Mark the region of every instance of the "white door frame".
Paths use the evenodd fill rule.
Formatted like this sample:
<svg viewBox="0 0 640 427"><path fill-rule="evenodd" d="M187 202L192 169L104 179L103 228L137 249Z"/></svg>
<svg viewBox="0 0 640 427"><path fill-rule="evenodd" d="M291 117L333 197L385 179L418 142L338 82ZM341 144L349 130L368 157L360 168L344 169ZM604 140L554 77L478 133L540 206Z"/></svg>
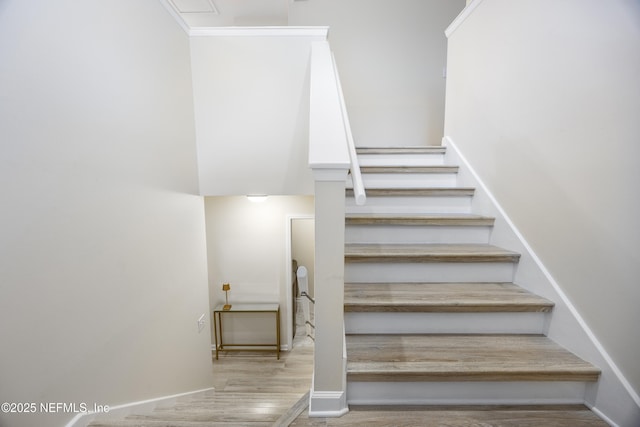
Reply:
<svg viewBox="0 0 640 427"><path fill-rule="evenodd" d="M293 342L293 330L291 326L293 323L293 317L295 314L291 305L292 297L292 277L291 273L292 251L292 221L298 219L311 219L315 220L315 215L309 214L288 214L286 217L286 223L285 228L286 232L285 251L285 273L285 282L286 290L285 294L287 310L287 334L285 342L284 350L291 350Z"/></svg>

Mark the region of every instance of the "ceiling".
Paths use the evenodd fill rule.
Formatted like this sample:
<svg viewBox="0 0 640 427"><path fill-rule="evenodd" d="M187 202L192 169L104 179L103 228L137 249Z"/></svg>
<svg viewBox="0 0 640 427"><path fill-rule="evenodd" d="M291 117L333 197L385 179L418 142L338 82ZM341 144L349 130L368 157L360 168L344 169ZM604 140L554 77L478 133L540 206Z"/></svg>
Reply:
<svg viewBox="0 0 640 427"><path fill-rule="evenodd" d="M230 26L288 26L288 10L289 2L298 0L167 0L171 6L190 28Z"/></svg>

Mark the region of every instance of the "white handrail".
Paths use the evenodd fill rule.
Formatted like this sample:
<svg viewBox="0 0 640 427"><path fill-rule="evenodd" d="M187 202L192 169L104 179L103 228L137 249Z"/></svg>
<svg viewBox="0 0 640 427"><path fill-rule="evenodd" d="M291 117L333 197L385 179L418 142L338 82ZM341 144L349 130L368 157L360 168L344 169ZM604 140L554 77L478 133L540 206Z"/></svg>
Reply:
<svg viewBox="0 0 640 427"><path fill-rule="evenodd" d="M364 205L366 202L366 194L363 182L354 141L352 133L344 96L334 54L332 52L332 60L338 93L345 131L351 164L350 169L353 183L353 187L355 202L358 205Z"/></svg>

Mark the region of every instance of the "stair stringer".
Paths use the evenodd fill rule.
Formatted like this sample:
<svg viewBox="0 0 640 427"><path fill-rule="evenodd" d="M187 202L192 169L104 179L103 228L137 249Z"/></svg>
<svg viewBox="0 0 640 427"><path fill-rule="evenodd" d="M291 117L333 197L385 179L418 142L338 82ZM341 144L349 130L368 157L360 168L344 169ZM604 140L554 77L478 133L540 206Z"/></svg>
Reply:
<svg viewBox="0 0 640 427"><path fill-rule="evenodd" d="M640 398L623 375L557 282L546 268L495 198L450 137L445 136L441 144L447 148L445 154L445 163L459 165L458 185L476 188L472 202L472 211L477 214L495 217L495 222L490 237L490 244L507 248L521 254L514 279L522 288L555 302L554 310L547 315L543 332L551 339L583 359L598 367L601 371L600 380L586 386L585 403L588 407L611 425L623 427L637 426L640 421Z"/></svg>

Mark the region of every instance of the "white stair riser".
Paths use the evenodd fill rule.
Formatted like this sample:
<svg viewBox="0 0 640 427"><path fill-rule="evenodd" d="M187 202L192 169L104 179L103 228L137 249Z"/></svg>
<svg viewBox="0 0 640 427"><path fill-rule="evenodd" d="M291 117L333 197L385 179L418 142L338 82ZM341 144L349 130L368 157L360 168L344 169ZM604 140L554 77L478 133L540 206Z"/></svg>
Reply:
<svg viewBox="0 0 640 427"><path fill-rule="evenodd" d="M584 403L586 384L582 382L536 382L526 381L504 382L364 382L349 381L347 389L347 398L348 404L368 405L444 405L453 404L457 405L468 404L482 405L503 404L524 405L541 404L580 404Z"/></svg>
<svg viewBox="0 0 640 427"><path fill-rule="evenodd" d="M457 182L457 173L413 173L409 174L395 173L366 173L362 175L365 188L421 188L428 187L441 188L454 187ZM347 180L347 188L353 188L352 180L350 176Z"/></svg>
<svg viewBox="0 0 640 427"><path fill-rule="evenodd" d="M475 263L404 263L400 262L376 263L359 262L353 263L346 262L345 267L345 282L371 283L402 282L513 282L515 264L509 262Z"/></svg>
<svg viewBox="0 0 640 427"><path fill-rule="evenodd" d="M345 243L407 243L411 244L420 243L438 243L457 244L470 243L485 244L489 243L491 227L487 226L433 226L427 225L423 226L383 225L347 225L345 231Z"/></svg>
<svg viewBox="0 0 640 427"><path fill-rule="evenodd" d="M358 154L358 161L361 167L372 166L419 166L444 165L444 154L436 153L431 154Z"/></svg>
<svg viewBox="0 0 640 427"><path fill-rule="evenodd" d="M412 333L445 334L501 333L516 334L542 334L544 330L545 318L545 313L539 312L507 313L405 313L383 312L345 312L345 319L346 334L408 334Z"/></svg>
<svg viewBox="0 0 640 427"><path fill-rule="evenodd" d="M366 204L361 206L356 205L353 197L346 197L346 213L404 213L408 214L421 213L471 213L471 196L449 196L435 197L373 196L368 195Z"/></svg>

